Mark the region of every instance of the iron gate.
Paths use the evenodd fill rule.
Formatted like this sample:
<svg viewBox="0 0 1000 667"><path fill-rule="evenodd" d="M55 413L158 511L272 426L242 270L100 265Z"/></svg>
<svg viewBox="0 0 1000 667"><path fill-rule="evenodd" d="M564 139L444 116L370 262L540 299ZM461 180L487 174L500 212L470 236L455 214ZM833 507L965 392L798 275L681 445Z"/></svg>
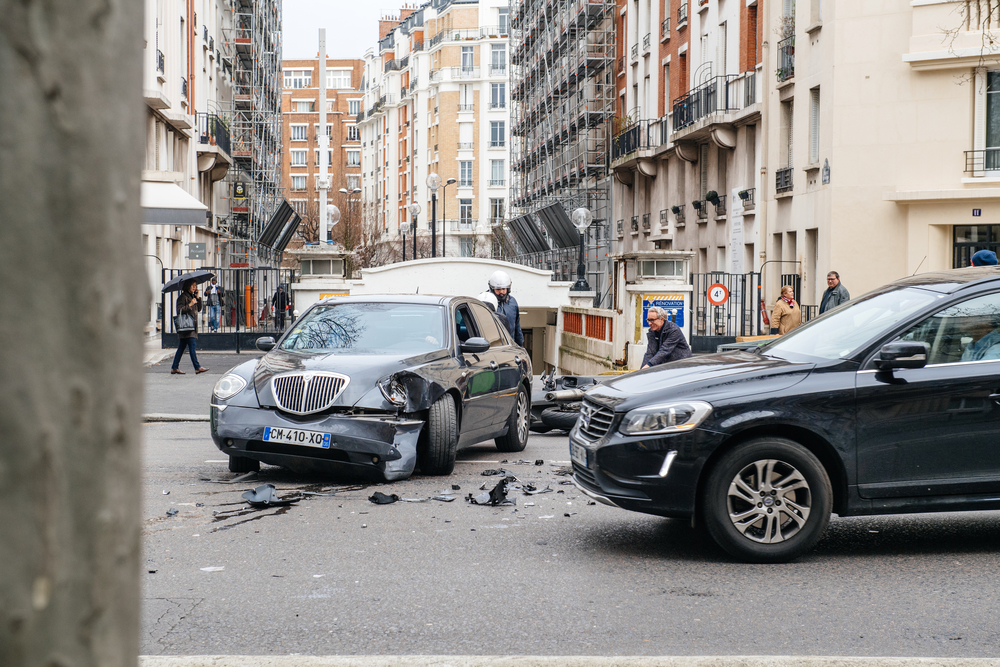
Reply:
<svg viewBox="0 0 1000 667"><path fill-rule="evenodd" d="M691 281L694 291L692 297L691 347L694 352L716 352L717 345L734 342L737 336L757 336L768 332L763 329L759 302L761 285L761 273L734 274L721 272L691 274ZM709 287L717 283L725 286L729 294L727 301L718 307L708 302Z"/></svg>
<svg viewBox="0 0 1000 667"><path fill-rule="evenodd" d="M289 306L284 319L285 328L291 324L295 307L290 287L296 280L296 270L287 268L229 268L201 267L214 273L223 294L217 330L210 328L210 309L204 296L210 283L199 285L199 295L203 300L204 307L198 317L198 348L205 350L231 350L254 349L256 338L269 335L277 337L283 329L279 328L279 318L272 307L272 300L280 284L288 296ZM164 315L161 342L162 349L178 346L178 337L174 328L173 317L176 313L176 303L179 292L173 291L161 295L161 309ZM164 283L190 269L163 269L162 274Z"/></svg>

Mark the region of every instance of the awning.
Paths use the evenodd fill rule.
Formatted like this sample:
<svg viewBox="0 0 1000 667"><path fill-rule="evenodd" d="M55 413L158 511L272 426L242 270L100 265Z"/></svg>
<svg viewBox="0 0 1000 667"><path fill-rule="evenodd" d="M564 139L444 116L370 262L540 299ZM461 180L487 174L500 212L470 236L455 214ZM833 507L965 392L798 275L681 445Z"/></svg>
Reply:
<svg viewBox="0 0 1000 667"><path fill-rule="evenodd" d="M182 225L205 225L207 221L206 215L208 208L198 200L174 183L143 181L141 185L141 203L143 211L142 224Z"/></svg>

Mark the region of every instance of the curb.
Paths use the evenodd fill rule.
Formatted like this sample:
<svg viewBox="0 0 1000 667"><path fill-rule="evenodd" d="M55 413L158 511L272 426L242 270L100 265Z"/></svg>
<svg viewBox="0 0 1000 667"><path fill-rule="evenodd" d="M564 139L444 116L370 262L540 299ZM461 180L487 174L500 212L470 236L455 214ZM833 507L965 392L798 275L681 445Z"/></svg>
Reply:
<svg viewBox="0 0 1000 667"><path fill-rule="evenodd" d="M143 422L210 422L210 415L191 414L143 414Z"/></svg>
<svg viewBox="0 0 1000 667"><path fill-rule="evenodd" d="M576 656L419 656L140 656L139 667L425 667L911 667L983 667L1000 665L1000 660L979 658L834 657L812 656L759 656L611 657Z"/></svg>

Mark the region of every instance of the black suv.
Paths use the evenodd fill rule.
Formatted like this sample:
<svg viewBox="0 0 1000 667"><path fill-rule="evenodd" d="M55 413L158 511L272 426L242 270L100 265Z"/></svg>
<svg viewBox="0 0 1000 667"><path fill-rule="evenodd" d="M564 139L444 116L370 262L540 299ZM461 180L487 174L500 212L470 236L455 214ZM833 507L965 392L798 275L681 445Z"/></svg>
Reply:
<svg viewBox="0 0 1000 667"><path fill-rule="evenodd" d="M753 562L785 562L811 549L823 534L833 511L839 516L1000 509L1000 267L983 267L920 275L900 280L849 302L753 352L735 352L695 357L624 376L589 389L569 442L576 484L591 497L623 509L670 517L698 517L721 547L737 558Z"/></svg>

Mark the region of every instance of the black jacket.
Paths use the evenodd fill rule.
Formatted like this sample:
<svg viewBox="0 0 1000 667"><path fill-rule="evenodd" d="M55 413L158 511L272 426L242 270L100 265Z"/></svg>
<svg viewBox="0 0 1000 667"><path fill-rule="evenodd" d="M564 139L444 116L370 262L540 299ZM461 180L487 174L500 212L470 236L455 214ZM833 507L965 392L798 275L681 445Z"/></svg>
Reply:
<svg viewBox="0 0 1000 667"><path fill-rule="evenodd" d="M198 314L202 308L202 301L189 293L182 291L178 297L177 302L177 308L178 314L184 313L192 316L195 323L195 329L188 332L178 332L178 337L182 339L187 338L198 338L197 332Z"/></svg>
<svg viewBox="0 0 1000 667"><path fill-rule="evenodd" d="M501 322L505 317L508 330L517 345L523 347L524 337L520 326L519 315L519 308L516 299L512 296L508 294L505 300L501 301L498 299L498 307L497 311L498 315L502 315Z"/></svg>
<svg viewBox="0 0 1000 667"><path fill-rule="evenodd" d="M659 331L654 331L650 329L647 333L647 348L641 366L654 366L677 360L684 359L692 356L690 348L680 328L671 322L665 321Z"/></svg>
<svg viewBox="0 0 1000 667"><path fill-rule="evenodd" d="M824 292L821 302L819 312L821 314L838 306L849 301L850 297L848 290L844 287L843 283L838 283L837 287L829 288Z"/></svg>

